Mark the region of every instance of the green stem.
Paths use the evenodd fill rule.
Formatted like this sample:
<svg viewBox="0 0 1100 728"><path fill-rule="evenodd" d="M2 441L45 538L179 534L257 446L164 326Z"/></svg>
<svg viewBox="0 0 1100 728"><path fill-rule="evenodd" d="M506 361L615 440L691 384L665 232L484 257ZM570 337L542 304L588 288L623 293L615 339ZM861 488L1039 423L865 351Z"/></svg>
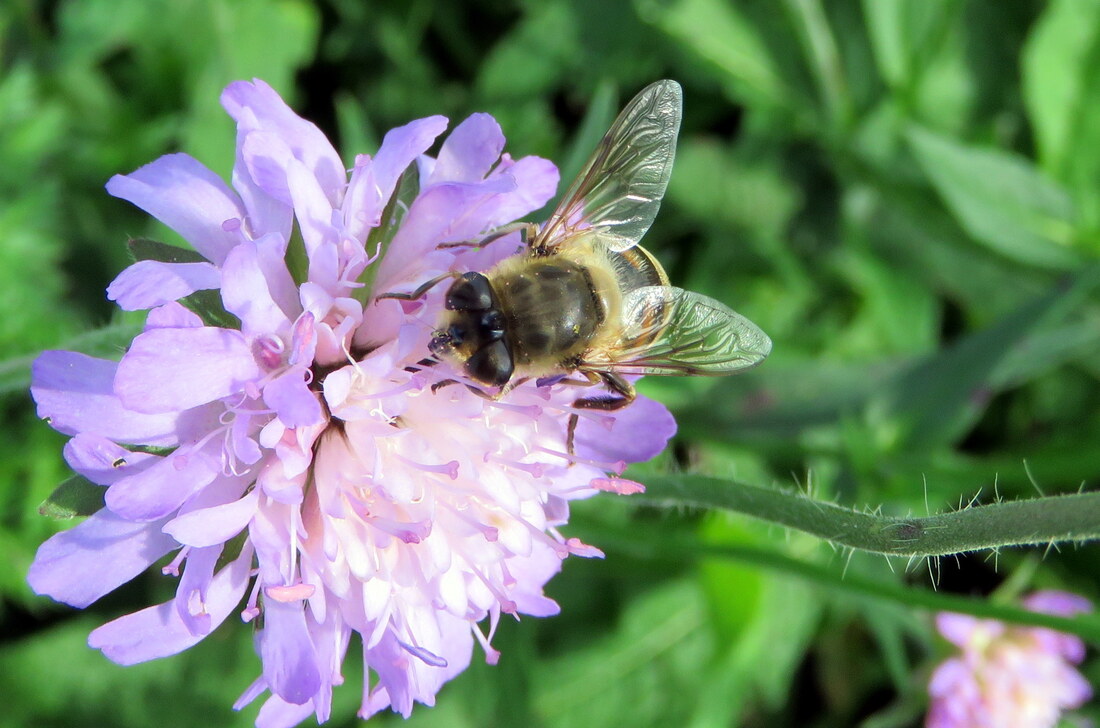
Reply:
<svg viewBox="0 0 1100 728"><path fill-rule="evenodd" d="M638 498L657 504L671 504L728 509L815 535L841 546L888 555L919 557L937 556L1017 545L1048 545L1065 541L1082 541L1100 538L1100 491L991 504L933 516L900 518L870 514L815 500L799 494L744 485L715 478L682 474L646 478L647 492Z"/></svg>
<svg viewBox="0 0 1100 728"><path fill-rule="evenodd" d="M796 559L768 548L744 544L707 544L696 538L666 534L657 542L641 540L634 534L623 532L620 536L610 532L602 525L598 532L593 530L590 541L610 550L647 559L659 558L688 561L702 557L729 558L785 573L831 589L937 612L956 612L1023 625L1045 627L1076 635L1100 645L1100 618L1092 615L1065 617L1033 612L1020 607L979 599L929 591L844 573L839 568ZM585 541L586 534L581 532L580 537Z"/></svg>

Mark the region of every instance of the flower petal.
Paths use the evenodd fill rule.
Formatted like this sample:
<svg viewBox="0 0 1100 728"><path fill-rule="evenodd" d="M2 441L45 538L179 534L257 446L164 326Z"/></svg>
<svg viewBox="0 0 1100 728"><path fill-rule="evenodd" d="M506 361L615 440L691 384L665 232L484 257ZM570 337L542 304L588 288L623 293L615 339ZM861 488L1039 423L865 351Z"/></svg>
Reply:
<svg viewBox="0 0 1100 728"><path fill-rule="evenodd" d="M358 240L364 240L370 228L375 227L380 223L382 211L393 192L399 177L412 162L429 148L433 142L446 128L448 121L444 116L434 116L417 120L387 132L377 153L374 158L364 157L355 165L344 201L344 221L349 235Z"/></svg>
<svg viewBox="0 0 1100 728"><path fill-rule="evenodd" d="M483 179L500 157L506 141L499 125L493 117L485 113L475 113L457 125L442 145L432 174L428 181L429 186L445 182L477 182Z"/></svg>
<svg viewBox="0 0 1100 728"><path fill-rule="evenodd" d="M256 511L259 491L254 489L242 498L230 503L194 510L170 520L164 527L164 531L183 544L198 547L210 546L228 541L246 527Z"/></svg>
<svg viewBox="0 0 1100 728"><path fill-rule="evenodd" d="M258 129L272 132L287 145L294 157L304 163L321 185L331 204L336 207L347 179L344 164L324 134L314 124L303 119L295 113L269 85L257 78L252 83L241 81L231 83L222 94L221 100L228 113L240 124L255 123ZM246 109L251 114L251 118L245 114Z"/></svg>
<svg viewBox="0 0 1100 728"><path fill-rule="evenodd" d="M222 298L227 311L237 316L241 320L243 332L251 334L279 335L289 328L290 321L285 310L277 303L272 293L272 286L260 261L260 250L257 242L248 241L238 245L228 255L222 270Z"/></svg>
<svg viewBox="0 0 1100 728"><path fill-rule="evenodd" d="M96 434L121 442L168 446L178 443L176 413L142 414L125 408L113 389L118 363L68 351L46 351L36 359L32 367L32 394L37 404L37 413L60 432L72 435L81 432Z"/></svg>
<svg viewBox="0 0 1100 728"><path fill-rule="evenodd" d="M265 403L273 409L286 427L290 428L303 427L317 424L323 421L324 415L317 396L308 386L305 378L306 372L304 368L294 367L274 379L265 386L263 391Z"/></svg>
<svg viewBox="0 0 1100 728"><path fill-rule="evenodd" d="M191 408L241 391L246 383L259 378L261 372L243 335L239 331L210 327L184 329L158 329L146 331L135 338L129 350L118 365L114 389L126 407L139 412L152 413L177 411Z"/></svg>
<svg viewBox="0 0 1100 728"><path fill-rule="evenodd" d="M173 600L122 617L101 626L90 634L88 642L91 647L102 650L109 659L121 665L130 665L175 654L197 644L205 635L192 633L178 615ZM210 630L216 628L230 613L241 600L249 581L252 551L246 546L238 558L219 572L211 581L207 590L206 606L210 619Z"/></svg>
<svg viewBox="0 0 1100 728"><path fill-rule="evenodd" d="M198 328L204 325L200 317L193 312L177 302L171 302L164 305L151 309L146 318L144 329L161 328Z"/></svg>
<svg viewBox="0 0 1100 728"><path fill-rule="evenodd" d="M147 453L133 452L121 447L104 437L87 433L80 433L73 437L64 447L64 456L71 469L97 484L108 485L138 472L152 464L156 457Z"/></svg>
<svg viewBox="0 0 1100 728"><path fill-rule="evenodd" d="M519 219L541 208L554 196L561 176L556 166L548 160L533 156L527 156L513 163L505 154L506 161L493 171L492 176L506 175L515 180L516 186L513 192L496 197L489 204L490 209L486 211L489 227L498 227Z"/></svg>
<svg viewBox="0 0 1100 728"><path fill-rule="evenodd" d="M108 488L106 495L106 504L109 509L122 517L136 521L149 521L161 519L177 510L187 498L211 483L218 474L217 465L200 452L190 452L176 451L136 474L117 481Z"/></svg>
<svg viewBox="0 0 1100 728"><path fill-rule="evenodd" d="M264 608L264 627L258 635L259 649L263 663L264 678L273 693L289 703L303 704L311 699L320 688L321 680L317 654L306 625L306 615L303 602L288 603L267 599Z"/></svg>
<svg viewBox="0 0 1100 728"><path fill-rule="evenodd" d="M161 531L162 523L137 523L123 519L104 508L72 529L54 535L39 548L28 574L28 581L34 592L82 609L136 576L178 545L171 537Z"/></svg>
<svg viewBox="0 0 1100 728"><path fill-rule="evenodd" d="M117 302L121 308L128 311L149 309L175 301L198 290L212 289L220 287L221 276L217 268L209 263L167 263L151 260L141 260L126 268L107 288L107 299Z"/></svg>
<svg viewBox="0 0 1100 728"><path fill-rule="evenodd" d="M575 439L576 454L581 457L602 462L639 462L648 460L664 450L677 428L675 419L663 404L639 395L631 405L615 412L610 431L598 422L583 419L578 423Z"/></svg>
<svg viewBox="0 0 1100 728"><path fill-rule="evenodd" d="M207 598L215 567L223 549L221 544L205 548L192 548L187 552L186 565L182 574L174 601L177 615L192 634L201 635L209 634L213 627L211 617L207 608Z"/></svg>
<svg viewBox="0 0 1100 728"><path fill-rule="evenodd" d="M244 218L245 213L238 198L222 179L189 155L178 153L164 156L128 175L115 175L107 184L107 191L112 195L129 201L152 215L177 232L200 253L215 264L221 264L229 250L240 238L238 233L223 228L223 223L228 220Z"/></svg>

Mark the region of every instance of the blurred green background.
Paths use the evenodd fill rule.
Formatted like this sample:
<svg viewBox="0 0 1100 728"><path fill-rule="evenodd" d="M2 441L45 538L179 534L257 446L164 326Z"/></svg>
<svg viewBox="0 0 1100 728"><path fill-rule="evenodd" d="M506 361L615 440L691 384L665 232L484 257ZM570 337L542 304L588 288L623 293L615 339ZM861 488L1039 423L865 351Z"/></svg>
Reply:
<svg viewBox="0 0 1100 728"><path fill-rule="evenodd" d="M671 450L632 474L689 470L758 485L800 489L818 498L899 515L1095 487L1100 468L1100 299L1093 286L1100 243L1100 0L549 0L472 2L308 0L13 0L0 6L0 520L0 726L134 726L251 725L256 705L236 715L229 706L259 671L248 628L232 622L184 655L132 668L118 668L84 644L96 624L170 596L174 581L151 572L81 613L33 596L23 580L37 545L61 525L38 516L36 507L65 475L61 437L36 420L26 389L34 353L50 346L116 356L136 326L104 300L104 287L127 262L123 241L155 230L143 213L105 194L104 182L170 151L185 150L225 176L233 163L233 126L218 105L219 90L231 80L261 76L330 135L347 160L374 149L384 130L419 116L489 111L502 123L512 155L539 154L573 174L623 102L649 81L668 77L684 85L685 111L677 162L662 212L646 240L677 284L720 298L762 326L776 342L766 365L736 379L644 381L644 391L671 404L681 431ZM504 654L498 667L476 663L408 722L384 715L381 726L782 726L897 728L921 724L929 669L945 652L923 611L846 590L844 578L1010 599L1031 588L1062 588L1100 597L1096 547L1001 551L918 564L838 551L815 539L727 514L657 510L607 495L577 506L569 533L606 548L606 561L569 560L548 591L564 608L559 618L502 624L495 644ZM822 585L755 562L693 558L665 542L688 537L703 543L744 545L799 559L830 577ZM353 645L344 687L336 690L333 725L354 725L361 675ZM88 337L104 326L117 335ZM1084 670L1097 683L1095 659Z"/></svg>

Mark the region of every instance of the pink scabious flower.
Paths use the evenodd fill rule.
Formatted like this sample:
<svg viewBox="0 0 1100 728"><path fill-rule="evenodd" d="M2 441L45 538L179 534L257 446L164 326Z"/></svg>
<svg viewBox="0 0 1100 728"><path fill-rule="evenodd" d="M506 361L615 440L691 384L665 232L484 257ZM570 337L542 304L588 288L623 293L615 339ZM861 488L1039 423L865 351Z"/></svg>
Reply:
<svg viewBox="0 0 1100 728"><path fill-rule="evenodd" d="M456 372L423 364L444 292L434 289L421 301L374 300L379 293L408 290L444 271L482 270L519 249L516 234L479 248L439 246L478 238L543 206L556 190L559 173L546 159L502 156L504 137L492 117L475 113L452 130L434 159L424 155L448 124L443 116L424 118L388 132L375 156L358 156L350 173L320 130L291 110L268 85L258 81L231 83L221 100L239 129L231 187L187 154L171 154L107 183L109 192L144 209L181 235L197 253L139 240L131 244L141 260L122 272L107 292L124 310L149 310L145 326L118 363L65 351L46 351L34 364L32 392L40 415L71 438L63 454L75 472L102 487L105 506L76 527L51 537L39 550L28 577L35 592L84 608L157 562L179 582L175 599L111 621L92 632L88 643L122 665L171 655L198 643L233 612L260 625L254 638L263 673L241 696L237 708L268 692L256 725L291 726L311 715L326 721L352 631L360 634L367 669L359 715L366 718L387 706L408 717L415 701L431 705L440 686L468 666L476 640L495 663L490 640L501 615L552 616L559 608L542 590L567 555L598 556L600 551L558 533L568 517L568 502L603 490L629 493L639 486L618 476L626 463L647 459L662 450L676 426L664 406L644 398L612 415L570 407L576 391L548 381L523 383L502 399L485 398L463 386L437 386ZM581 415L574 452L567 447L567 423L572 413Z"/></svg>
<svg viewBox="0 0 1100 728"><path fill-rule="evenodd" d="M941 613L935 618L938 631L962 652L940 664L932 675L929 686L932 703L926 722L927 728L1054 728L1064 711L1080 707L1092 696L1091 686L1073 666L1083 661L1086 646L1078 637L1043 628L1011 626L998 621L951 613ZM1026 598L1023 606L1033 611L1065 616L1092 611L1091 602L1079 596L1059 591L1039 591Z"/></svg>

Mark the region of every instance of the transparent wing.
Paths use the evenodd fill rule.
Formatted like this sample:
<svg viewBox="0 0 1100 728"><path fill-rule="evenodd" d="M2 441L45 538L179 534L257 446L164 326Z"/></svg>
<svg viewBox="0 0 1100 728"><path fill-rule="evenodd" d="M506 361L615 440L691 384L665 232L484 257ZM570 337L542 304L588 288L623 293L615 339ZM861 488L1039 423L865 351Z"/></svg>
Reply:
<svg viewBox="0 0 1100 728"><path fill-rule="evenodd" d="M675 81L663 80L647 86L623 109L534 241L536 247L551 248L567 238L569 233L586 228L602 228L612 250L623 251L637 244L651 225L657 213L671 174L682 109L681 87Z"/></svg>
<svg viewBox="0 0 1100 728"><path fill-rule="evenodd" d="M756 325L718 301L700 294L669 286L647 286L630 291L624 299L623 320L625 325L624 348L612 354L610 363L616 371L631 374L682 375L719 375L730 374L757 365L767 357L771 350L771 341Z"/></svg>

